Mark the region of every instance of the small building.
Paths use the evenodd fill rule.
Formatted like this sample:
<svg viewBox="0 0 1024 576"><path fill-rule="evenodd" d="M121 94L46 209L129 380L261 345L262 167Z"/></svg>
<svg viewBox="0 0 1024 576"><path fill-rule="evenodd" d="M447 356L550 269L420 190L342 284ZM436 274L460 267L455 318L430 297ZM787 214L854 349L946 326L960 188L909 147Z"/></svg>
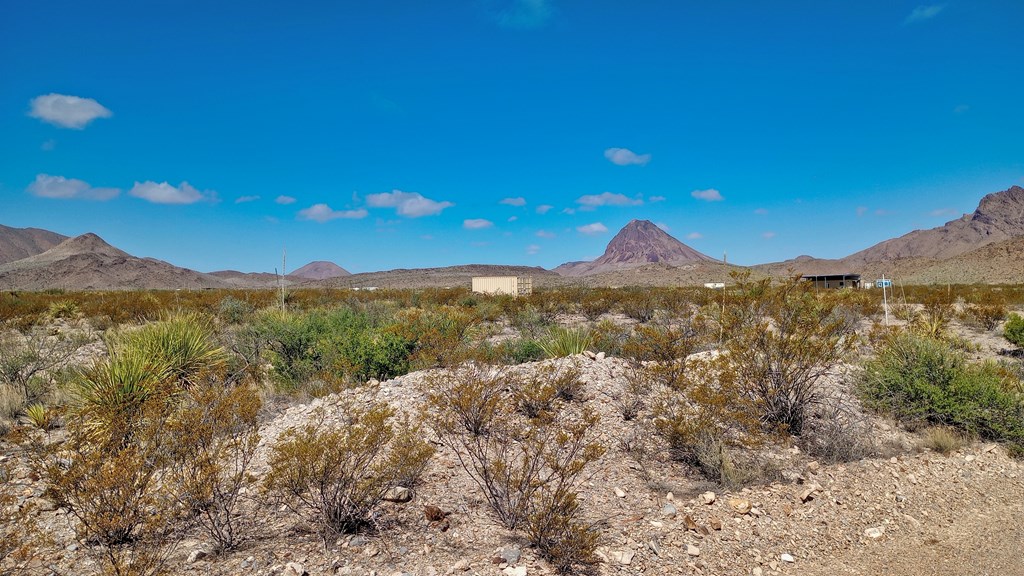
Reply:
<svg viewBox="0 0 1024 576"><path fill-rule="evenodd" d="M472 292L477 293L497 295L501 294L517 296L522 296L532 294L532 277L501 276L503 277L472 277Z"/></svg>
<svg viewBox="0 0 1024 576"><path fill-rule="evenodd" d="M861 288L861 276L858 274L820 274L816 275L802 275L804 281L812 282L815 288L833 289L850 288Z"/></svg>

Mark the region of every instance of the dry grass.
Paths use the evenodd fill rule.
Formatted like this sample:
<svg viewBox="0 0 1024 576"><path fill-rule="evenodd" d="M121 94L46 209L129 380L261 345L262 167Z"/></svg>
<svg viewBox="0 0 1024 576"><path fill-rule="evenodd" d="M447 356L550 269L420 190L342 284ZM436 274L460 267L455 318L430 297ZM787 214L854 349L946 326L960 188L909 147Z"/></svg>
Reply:
<svg viewBox="0 0 1024 576"><path fill-rule="evenodd" d="M921 441L921 446L932 451L947 455L962 448L966 445L967 440L962 434L955 430L947 427L931 427L924 430Z"/></svg>

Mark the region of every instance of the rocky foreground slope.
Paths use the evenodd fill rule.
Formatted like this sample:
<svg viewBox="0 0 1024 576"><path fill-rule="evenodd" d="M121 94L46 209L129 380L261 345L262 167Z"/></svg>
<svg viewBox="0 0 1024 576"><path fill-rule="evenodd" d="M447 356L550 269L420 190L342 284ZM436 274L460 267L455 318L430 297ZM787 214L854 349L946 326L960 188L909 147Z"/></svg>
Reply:
<svg viewBox="0 0 1024 576"><path fill-rule="evenodd" d="M611 358L580 357L516 366L513 371L531 374L547 364L578 364L585 387L585 403L600 414L601 423L593 432L609 450L592 468L580 491L586 516L601 529L598 574L895 574L1024 574L1019 555L1024 523L1024 468L995 445L974 445L948 456L915 449L915 439L870 416L864 431L878 455L844 464L825 465L793 447L781 446L766 453L778 472L771 483L732 492L698 478L668 456L636 422L625 422L607 399L625 386L627 363ZM409 502L388 503L380 520L381 532L345 536L325 545L294 516L261 496L257 539L236 552L219 556L210 554L210 543L196 532L178 548L170 564L173 574L220 575L418 575L472 574L502 576L554 574L520 536L497 525L479 491L452 454L441 445ZM414 373L343 395L334 395L283 410L263 427L256 472L263 474L270 445L282 432L317 418L342 422L348 402L386 401L400 411L414 413L422 404L438 371ZM84 552L87 543L75 541L64 512L39 499L42 487L25 466L16 468L12 481L25 499L44 502L42 520L55 540L55 552L35 561L32 574L87 574L96 566ZM432 521L424 515L427 505L447 513L443 521Z"/></svg>

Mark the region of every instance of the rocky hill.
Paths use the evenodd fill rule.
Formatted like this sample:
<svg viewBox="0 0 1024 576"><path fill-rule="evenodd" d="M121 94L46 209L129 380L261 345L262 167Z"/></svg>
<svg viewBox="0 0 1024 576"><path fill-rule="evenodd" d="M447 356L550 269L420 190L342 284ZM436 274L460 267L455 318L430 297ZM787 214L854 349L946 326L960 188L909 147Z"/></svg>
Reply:
<svg viewBox="0 0 1024 576"><path fill-rule="evenodd" d="M926 230L916 230L902 236L885 241L840 259L822 259L805 256L786 261L755 266L759 271L778 276L792 274L858 273L873 278L883 273L914 283L976 283L1017 283L1024 277L1024 260L1017 251L1024 246L1024 188L1013 186L1006 190L985 195L974 212L935 228Z"/></svg>
<svg viewBox="0 0 1024 576"><path fill-rule="evenodd" d="M327 261L313 261L291 272L289 276L311 280L322 280L348 276L352 274L335 263Z"/></svg>
<svg viewBox="0 0 1024 576"><path fill-rule="evenodd" d="M38 290L52 288L75 290L108 289L129 289L222 288L232 286L214 276L174 266L166 262L151 258L138 258L111 246L95 234L89 233L66 240L39 254L0 265L0 287L7 289L21 289Z"/></svg>
<svg viewBox="0 0 1024 576"><path fill-rule="evenodd" d="M676 239L647 220L632 220L616 234L607 246L603 255L595 260L588 262L570 262L556 267L554 271L564 276L584 276L630 269L653 264L664 264L669 266L696 265L721 262L697 251Z"/></svg>
<svg viewBox="0 0 1024 576"><path fill-rule="evenodd" d="M0 265L41 253L57 245L68 238L67 237L50 231L34 228L16 228L0 225Z"/></svg>

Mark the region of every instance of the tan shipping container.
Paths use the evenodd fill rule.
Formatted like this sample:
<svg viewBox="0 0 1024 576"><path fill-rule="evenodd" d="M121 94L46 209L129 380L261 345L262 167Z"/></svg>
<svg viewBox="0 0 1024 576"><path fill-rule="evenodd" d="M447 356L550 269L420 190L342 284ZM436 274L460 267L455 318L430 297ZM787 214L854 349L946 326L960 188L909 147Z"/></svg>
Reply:
<svg viewBox="0 0 1024 576"><path fill-rule="evenodd" d="M476 293L491 294L504 294L518 296L532 294L532 278L528 277L521 277L508 276L504 277L472 277L472 291Z"/></svg>

